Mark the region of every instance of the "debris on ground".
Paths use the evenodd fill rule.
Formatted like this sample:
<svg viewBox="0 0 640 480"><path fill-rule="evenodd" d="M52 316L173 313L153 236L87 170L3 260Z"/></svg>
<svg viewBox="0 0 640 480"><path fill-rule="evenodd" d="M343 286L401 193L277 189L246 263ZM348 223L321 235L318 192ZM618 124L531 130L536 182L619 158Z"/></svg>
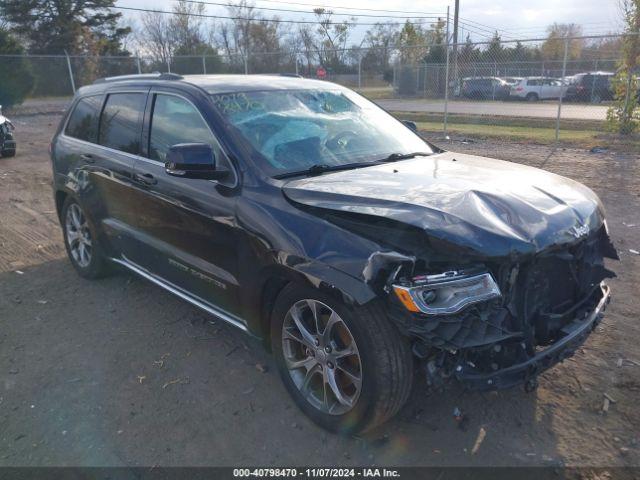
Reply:
<svg viewBox="0 0 640 480"><path fill-rule="evenodd" d="M623 365L623 359L621 358L620 357L617 361L617 367L622 367Z"/></svg>
<svg viewBox="0 0 640 480"><path fill-rule="evenodd" d="M19 270L15 270L15 273L19 275L23 275L24 273L23 271Z"/></svg>
<svg viewBox="0 0 640 480"><path fill-rule="evenodd" d="M605 396L603 403L602 409L602 413L607 413L609 410L610 404L610 400L606 397Z"/></svg>
<svg viewBox="0 0 640 480"><path fill-rule="evenodd" d="M629 252L636 255L640 255L640 251L633 249L629 249Z"/></svg>
<svg viewBox="0 0 640 480"><path fill-rule="evenodd" d="M162 387L164 389L169 386L171 385L178 384L188 384L189 382L189 378L187 377L183 377L185 378L178 378L174 380L172 380L164 384Z"/></svg>
<svg viewBox="0 0 640 480"><path fill-rule="evenodd" d="M266 373L268 371L268 367L265 365L260 363L256 363L255 367L258 371L262 373Z"/></svg>
<svg viewBox="0 0 640 480"><path fill-rule="evenodd" d="M456 421L460 430L465 431L468 429L469 423L469 418L467 415L463 414L459 407L455 407L453 413L454 418Z"/></svg>
<svg viewBox="0 0 640 480"><path fill-rule="evenodd" d="M599 146L594 146L596 147L592 147L590 150L591 153L606 153L608 152L608 148Z"/></svg>
<svg viewBox="0 0 640 480"><path fill-rule="evenodd" d="M475 455L478 451L480 447L486 436L486 430L482 427L481 427L473 447L472 446L471 454Z"/></svg>
<svg viewBox="0 0 640 480"><path fill-rule="evenodd" d="M141 385L143 382L146 378L146 376L142 375L138 375L137 377L138 379L138 381Z"/></svg>
<svg viewBox="0 0 640 480"><path fill-rule="evenodd" d="M612 403L616 403L616 400L610 396L610 395L605 392L604 394L603 394L606 399L607 399Z"/></svg>

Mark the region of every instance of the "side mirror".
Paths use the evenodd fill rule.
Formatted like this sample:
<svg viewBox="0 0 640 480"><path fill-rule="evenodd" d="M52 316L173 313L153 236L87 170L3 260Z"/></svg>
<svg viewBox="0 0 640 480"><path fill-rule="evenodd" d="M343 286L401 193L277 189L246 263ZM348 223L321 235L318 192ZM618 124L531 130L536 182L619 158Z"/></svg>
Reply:
<svg viewBox="0 0 640 480"><path fill-rule="evenodd" d="M170 148L166 158L165 169L167 174L184 178L204 179L215 180L221 179L228 175L228 170L216 168L216 162L214 153L210 145L202 143L186 143L174 145Z"/></svg>
<svg viewBox="0 0 640 480"><path fill-rule="evenodd" d="M416 123L412 121L407 120L403 120L402 123L407 127L413 131L414 133L418 133L418 129Z"/></svg>

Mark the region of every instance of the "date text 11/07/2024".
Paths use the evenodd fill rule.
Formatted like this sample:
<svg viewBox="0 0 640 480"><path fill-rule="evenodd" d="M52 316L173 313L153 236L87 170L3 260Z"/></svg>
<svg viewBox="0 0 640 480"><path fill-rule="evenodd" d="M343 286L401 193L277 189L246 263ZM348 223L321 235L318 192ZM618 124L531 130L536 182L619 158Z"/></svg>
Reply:
<svg viewBox="0 0 640 480"><path fill-rule="evenodd" d="M258 468L254 469L233 469L233 478L254 477L262 478L267 477L296 478L294 477L315 478L398 478L401 476L398 470L394 469L380 468L307 468L303 469L289 468Z"/></svg>

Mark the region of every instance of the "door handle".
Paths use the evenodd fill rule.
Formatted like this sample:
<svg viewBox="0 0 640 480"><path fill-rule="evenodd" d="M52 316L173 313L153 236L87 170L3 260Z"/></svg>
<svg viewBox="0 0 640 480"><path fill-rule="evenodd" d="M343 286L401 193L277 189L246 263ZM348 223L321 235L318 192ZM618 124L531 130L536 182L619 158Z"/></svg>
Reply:
<svg viewBox="0 0 640 480"><path fill-rule="evenodd" d="M93 155L89 154L83 154L79 157L86 163L94 163L95 161Z"/></svg>
<svg viewBox="0 0 640 480"><path fill-rule="evenodd" d="M157 181L153 175L148 173L141 174L139 173L135 173L133 177L134 180L145 185L153 185L157 184Z"/></svg>

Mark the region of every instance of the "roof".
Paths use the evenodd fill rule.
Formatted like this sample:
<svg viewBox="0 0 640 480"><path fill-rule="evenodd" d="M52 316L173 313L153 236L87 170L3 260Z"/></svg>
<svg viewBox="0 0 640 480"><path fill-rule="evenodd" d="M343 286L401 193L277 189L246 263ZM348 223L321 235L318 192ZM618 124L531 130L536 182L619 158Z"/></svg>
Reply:
<svg viewBox="0 0 640 480"><path fill-rule="evenodd" d="M193 75L157 74L125 75L96 80L92 86L83 87L84 90L99 89L103 86L116 83L139 84L146 84L150 82L170 82L174 84L187 83L198 87L212 94L254 91L303 89L318 88L336 88L341 89L345 87L330 82L287 75L232 75L228 74L220 75Z"/></svg>
<svg viewBox="0 0 640 480"><path fill-rule="evenodd" d="M336 84L320 80L278 75L187 75L183 77L183 81L193 84L213 94L246 91L283 90L318 88L344 88Z"/></svg>

